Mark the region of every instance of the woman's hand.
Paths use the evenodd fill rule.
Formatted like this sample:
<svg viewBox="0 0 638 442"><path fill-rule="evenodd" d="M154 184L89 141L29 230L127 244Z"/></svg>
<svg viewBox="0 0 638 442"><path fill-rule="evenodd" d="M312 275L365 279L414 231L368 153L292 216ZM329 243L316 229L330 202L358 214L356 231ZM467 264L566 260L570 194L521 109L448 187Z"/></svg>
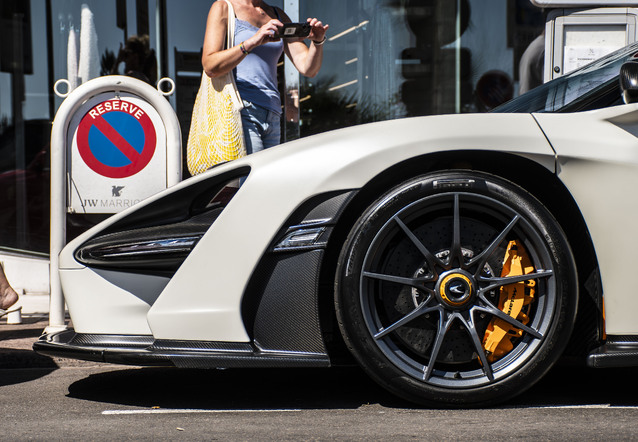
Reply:
<svg viewBox="0 0 638 442"><path fill-rule="evenodd" d="M261 45L277 40L276 33L277 35L278 28L283 26L283 24L280 20L276 19L272 19L261 27L251 38L247 39L244 43L246 50L251 51L255 48Z"/></svg>
<svg viewBox="0 0 638 442"><path fill-rule="evenodd" d="M320 42L324 40L326 32L330 25L323 25L323 23L316 18L308 18L307 21L311 27L311 31L308 37L311 41Z"/></svg>
<svg viewBox="0 0 638 442"><path fill-rule="evenodd" d="M287 39L284 49L298 71L303 75L309 77L313 77L317 75L321 67L323 58L323 44L329 26L324 24L316 18L308 18L307 21L311 27L311 31L306 38L312 41L309 48L303 38Z"/></svg>

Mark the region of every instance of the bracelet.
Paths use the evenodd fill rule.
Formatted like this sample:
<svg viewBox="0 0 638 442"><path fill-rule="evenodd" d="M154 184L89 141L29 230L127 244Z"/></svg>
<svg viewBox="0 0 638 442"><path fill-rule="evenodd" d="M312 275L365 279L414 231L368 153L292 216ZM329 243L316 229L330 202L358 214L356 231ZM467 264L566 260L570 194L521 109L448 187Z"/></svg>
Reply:
<svg viewBox="0 0 638 442"><path fill-rule="evenodd" d="M250 53L245 47L244 42L241 42L239 46L239 47L241 51L244 55L248 55Z"/></svg>
<svg viewBox="0 0 638 442"><path fill-rule="evenodd" d="M320 41L317 41L313 40L313 44L317 46L322 46L324 44L327 39L327 38L324 34L324 38Z"/></svg>

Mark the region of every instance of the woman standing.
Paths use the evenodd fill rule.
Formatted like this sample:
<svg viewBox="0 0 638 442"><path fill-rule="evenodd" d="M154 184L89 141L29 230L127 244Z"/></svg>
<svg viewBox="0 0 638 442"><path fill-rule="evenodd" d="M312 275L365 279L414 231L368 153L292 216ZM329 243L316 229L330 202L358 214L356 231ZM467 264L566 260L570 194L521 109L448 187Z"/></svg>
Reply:
<svg viewBox="0 0 638 442"><path fill-rule="evenodd" d="M249 154L280 144L280 130L281 102L277 85L277 64L283 50L302 75L313 77L319 72L323 57L323 47L328 27L316 18L311 18L307 20L311 27L309 47L301 38L290 38L280 39L275 36L279 27L291 21L281 9L270 6L261 0L230 0L236 13L235 46L224 50L229 8L226 1L218 0L212 4L208 17L203 48L202 65L209 78L223 75L234 69L237 87L243 101L242 120L246 149Z"/></svg>

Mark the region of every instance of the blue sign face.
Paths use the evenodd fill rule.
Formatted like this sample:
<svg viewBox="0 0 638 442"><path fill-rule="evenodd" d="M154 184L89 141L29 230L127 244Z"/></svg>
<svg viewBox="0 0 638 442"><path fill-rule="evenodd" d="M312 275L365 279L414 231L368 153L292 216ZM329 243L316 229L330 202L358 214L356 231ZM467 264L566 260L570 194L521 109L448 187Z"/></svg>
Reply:
<svg viewBox="0 0 638 442"><path fill-rule="evenodd" d="M117 168L130 165L133 161L143 153L145 142L145 136L144 131L139 121L129 114L123 112L115 111L100 116L105 121L98 124L93 125L89 131L88 141L91 152L96 159L101 163L107 166ZM104 129L105 123L111 128ZM121 136L113 136L113 131L117 134Z"/></svg>

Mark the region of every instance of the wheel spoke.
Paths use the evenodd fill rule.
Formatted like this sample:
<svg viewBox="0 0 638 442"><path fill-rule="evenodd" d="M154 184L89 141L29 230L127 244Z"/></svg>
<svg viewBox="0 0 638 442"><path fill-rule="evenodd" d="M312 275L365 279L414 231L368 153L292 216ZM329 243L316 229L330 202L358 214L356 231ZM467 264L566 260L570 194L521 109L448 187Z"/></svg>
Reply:
<svg viewBox="0 0 638 442"><path fill-rule="evenodd" d="M454 260L457 260L459 266L463 267L464 262L462 251L460 233L461 229L460 222L460 211L459 194L454 194L454 203L453 226L453 233L452 244L449 257L448 266L454 266Z"/></svg>
<svg viewBox="0 0 638 442"><path fill-rule="evenodd" d="M424 367L423 381L428 381L432 375L435 363L443 343L447 331L454 317L454 316L449 317L445 322L444 320L442 311L437 332L430 356L430 359L428 365Z"/></svg>
<svg viewBox="0 0 638 442"><path fill-rule="evenodd" d="M514 217L510 222L503 230L492 242L488 247L479 254L474 257L467 263L467 268L478 262L477 277L482 272L488 259L505 238L508 233L509 233L520 218L519 214Z"/></svg>
<svg viewBox="0 0 638 442"><path fill-rule="evenodd" d="M475 327L472 319L467 320L459 315L461 321L467 329L469 333L473 343L478 356L479 356L483 370L486 376L490 381L494 381L494 376L493 371L485 353L481 340Z"/></svg>
<svg viewBox="0 0 638 442"><path fill-rule="evenodd" d="M420 304L416 309L391 325L390 326L381 328L373 337L378 340L420 316L424 315L430 312L438 310L438 307L426 307L432 297L428 297L425 301Z"/></svg>
<svg viewBox="0 0 638 442"><path fill-rule="evenodd" d="M431 294L433 290L425 286L425 282L431 282L434 280L431 278L416 278L402 277L390 275L381 274L370 272L363 272L362 275L368 278L389 282L405 285L421 290Z"/></svg>
<svg viewBox="0 0 638 442"><path fill-rule="evenodd" d="M480 283L488 283L488 285L480 289L480 293L484 293L497 288L515 283L549 277L553 275L553 271L549 270L543 270L523 275L510 276L506 277L497 277L491 278L481 277L477 278Z"/></svg>
<svg viewBox="0 0 638 442"><path fill-rule="evenodd" d="M395 221L404 232L425 258L432 273L436 276L435 265L437 265L444 268L445 264L427 249L427 248L405 224L397 215L394 218Z"/></svg>
<svg viewBox="0 0 638 442"><path fill-rule="evenodd" d="M520 329L537 339L541 339L544 337L541 333L534 329L526 325L499 309L493 306L481 295L481 299L491 307L482 307L478 306L474 308L477 311L482 311L495 316L511 325L516 328Z"/></svg>

